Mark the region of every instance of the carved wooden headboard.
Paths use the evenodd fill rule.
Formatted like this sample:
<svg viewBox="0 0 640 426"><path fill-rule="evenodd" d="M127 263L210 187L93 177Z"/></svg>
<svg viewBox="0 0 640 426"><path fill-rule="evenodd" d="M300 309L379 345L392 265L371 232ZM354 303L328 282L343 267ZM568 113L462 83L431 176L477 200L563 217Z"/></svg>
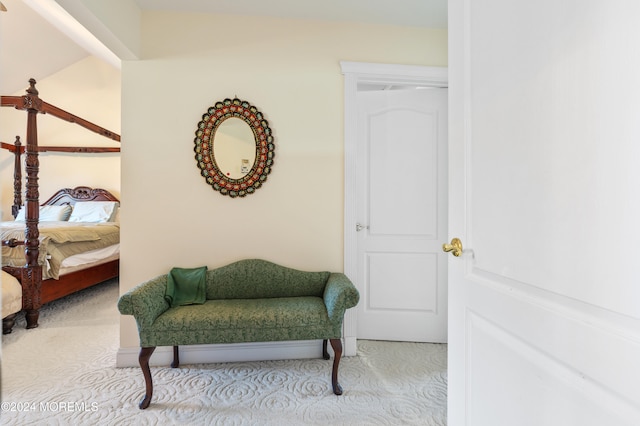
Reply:
<svg viewBox="0 0 640 426"><path fill-rule="evenodd" d="M52 197L41 205L73 205L77 202L88 201L114 201L119 202L118 198L105 189L97 188L92 188L84 186L80 186L73 188L64 188L55 193Z"/></svg>

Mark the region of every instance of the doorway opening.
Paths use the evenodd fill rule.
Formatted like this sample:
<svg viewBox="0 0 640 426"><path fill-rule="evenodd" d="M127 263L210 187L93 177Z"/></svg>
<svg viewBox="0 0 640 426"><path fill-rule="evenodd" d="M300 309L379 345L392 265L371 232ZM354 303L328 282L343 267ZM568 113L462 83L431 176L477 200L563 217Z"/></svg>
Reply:
<svg viewBox="0 0 640 426"><path fill-rule="evenodd" d="M361 221L357 198L358 190L358 137L359 95L365 92L421 90L435 88L446 88L448 84L447 68L364 63L342 62L341 66L345 79L345 200L344 223L344 272L361 290L363 284L359 278L359 270L361 263L358 257L358 245L362 235L357 231L366 229L367 225ZM350 310L345 317L345 353L355 355L356 351L356 338L358 334L357 312Z"/></svg>

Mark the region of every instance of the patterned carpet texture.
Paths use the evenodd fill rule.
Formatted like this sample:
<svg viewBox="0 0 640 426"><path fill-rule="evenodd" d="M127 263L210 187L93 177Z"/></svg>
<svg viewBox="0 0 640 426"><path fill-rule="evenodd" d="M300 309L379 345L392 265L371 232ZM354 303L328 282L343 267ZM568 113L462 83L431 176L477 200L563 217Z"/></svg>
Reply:
<svg viewBox="0 0 640 426"><path fill-rule="evenodd" d="M115 280L47 305L40 314L40 328L25 331L23 318L17 323L13 333L2 337L1 374L2 385L0 423L6 425L343 425L446 425L447 345L358 340L358 356L342 358L340 369L340 380L345 393L339 397L332 394L330 379L331 361L316 359L185 365L178 369L168 367L152 367L155 394L148 410L139 410L137 405L144 393L144 381L139 368L116 368L115 363L119 342L119 314L115 306L118 295L118 284Z"/></svg>

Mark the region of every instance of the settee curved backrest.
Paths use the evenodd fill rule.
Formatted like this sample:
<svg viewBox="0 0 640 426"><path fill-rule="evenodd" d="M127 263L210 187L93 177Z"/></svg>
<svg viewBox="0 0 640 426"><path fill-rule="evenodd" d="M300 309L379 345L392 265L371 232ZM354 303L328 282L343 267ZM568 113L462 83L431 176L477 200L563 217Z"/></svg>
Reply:
<svg viewBox="0 0 640 426"><path fill-rule="evenodd" d="M246 259L219 268L208 270L206 277L206 296L207 300L220 299L244 299L290 297L313 296L322 297L330 272L309 272L292 269L263 260L257 259Z"/></svg>

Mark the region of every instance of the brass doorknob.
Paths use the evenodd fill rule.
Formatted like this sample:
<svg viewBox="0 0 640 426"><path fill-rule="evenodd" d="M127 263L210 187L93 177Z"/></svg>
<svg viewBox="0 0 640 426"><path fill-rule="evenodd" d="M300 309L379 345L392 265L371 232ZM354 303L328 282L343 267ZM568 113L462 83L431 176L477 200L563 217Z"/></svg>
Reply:
<svg viewBox="0 0 640 426"><path fill-rule="evenodd" d="M442 247L444 252L452 252L453 256L458 257L462 254L463 249L462 245L461 240L457 238L453 238L450 244L446 244L445 242Z"/></svg>

